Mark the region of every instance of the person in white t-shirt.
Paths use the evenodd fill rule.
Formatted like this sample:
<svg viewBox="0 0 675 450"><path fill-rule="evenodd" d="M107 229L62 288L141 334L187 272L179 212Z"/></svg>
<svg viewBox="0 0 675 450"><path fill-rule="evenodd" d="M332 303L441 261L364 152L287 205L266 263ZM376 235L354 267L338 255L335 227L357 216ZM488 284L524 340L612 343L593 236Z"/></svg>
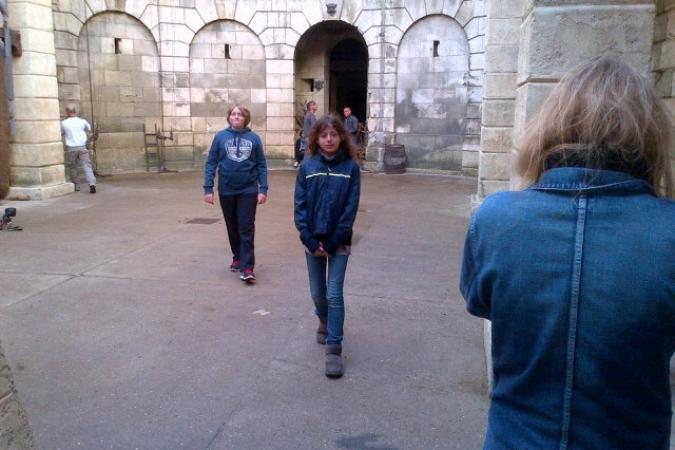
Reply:
<svg viewBox="0 0 675 450"><path fill-rule="evenodd" d="M96 193L96 179L92 167L89 151L87 148L88 132L91 132L91 126L87 121L77 116L78 114L77 106L70 102L65 108L67 118L61 122L61 129L65 139L65 159L69 172L70 181L75 185L75 190L79 191L78 163L84 172L86 180L89 185L89 191L92 195Z"/></svg>

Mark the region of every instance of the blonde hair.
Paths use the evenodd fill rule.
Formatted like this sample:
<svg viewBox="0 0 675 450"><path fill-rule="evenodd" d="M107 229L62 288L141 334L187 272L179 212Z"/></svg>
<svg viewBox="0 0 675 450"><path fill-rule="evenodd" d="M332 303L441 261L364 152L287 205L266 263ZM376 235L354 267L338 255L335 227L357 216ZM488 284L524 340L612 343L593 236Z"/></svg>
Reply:
<svg viewBox="0 0 675 450"><path fill-rule="evenodd" d="M618 170L624 171L645 179L657 194L669 197L673 195L673 180L668 151L669 130L673 122L673 117L657 96L650 82L626 64L615 59L604 57L585 64L563 77L533 119L529 122L516 159L516 170L527 186L536 182L544 171L552 166L574 165L588 168Z"/></svg>

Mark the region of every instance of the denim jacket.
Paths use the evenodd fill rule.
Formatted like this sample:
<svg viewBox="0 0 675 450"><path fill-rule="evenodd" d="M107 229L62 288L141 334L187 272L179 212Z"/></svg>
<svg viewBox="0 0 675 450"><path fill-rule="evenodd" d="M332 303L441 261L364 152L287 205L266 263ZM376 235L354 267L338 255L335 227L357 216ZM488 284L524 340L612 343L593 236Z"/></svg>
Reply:
<svg viewBox="0 0 675 450"><path fill-rule="evenodd" d="M494 380L484 449L668 449L672 414L668 364L675 350L675 202L656 197L645 182L622 172L567 167L547 170L536 184L524 191L498 193L487 198L471 219L465 245L460 285L469 313L492 320L492 347Z"/></svg>

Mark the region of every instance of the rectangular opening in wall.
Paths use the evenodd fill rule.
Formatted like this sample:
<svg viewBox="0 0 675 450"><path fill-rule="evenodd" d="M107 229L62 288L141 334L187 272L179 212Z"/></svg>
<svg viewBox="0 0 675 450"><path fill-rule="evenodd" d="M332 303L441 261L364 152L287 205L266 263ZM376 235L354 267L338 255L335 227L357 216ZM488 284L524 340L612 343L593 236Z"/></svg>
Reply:
<svg viewBox="0 0 675 450"><path fill-rule="evenodd" d="M114 42L115 54L122 54L121 49L121 43L122 39L120 38L114 38Z"/></svg>
<svg viewBox="0 0 675 450"><path fill-rule="evenodd" d="M225 55L225 59L231 59L230 50L230 44L225 44L224 55Z"/></svg>
<svg viewBox="0 0 675 450"><path fill-rule="evenodd" d="M303 91L308 92L312 92L315 90L315 86L314 79L302 79L303 85Z"/></svg>
<svg viewBox="0 0 675 450"><path fill-rule="evenodd" d="M438 57L439 55L438 50L440 42L441 41L435 40L433 42L433 57Z"/></svg>

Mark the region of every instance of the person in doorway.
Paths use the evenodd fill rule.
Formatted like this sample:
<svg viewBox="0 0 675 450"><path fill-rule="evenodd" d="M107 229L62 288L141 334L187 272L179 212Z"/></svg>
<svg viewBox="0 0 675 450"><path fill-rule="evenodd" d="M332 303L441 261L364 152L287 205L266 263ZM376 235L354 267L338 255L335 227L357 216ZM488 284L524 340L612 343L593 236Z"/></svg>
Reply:
<svg viewBox="0 0 675 450"><path fill-rule="evenodd" d="M529 125L516 160L517 171L528 187L523 191L498 193L487 197L470 221L465 244L460 285L469 313L492 321L493 384L484 449L558 448L563 449L669 449L672 408L669 381L669 364L675 350L675 202L667 198L674 194L667 135L674 119L657 96L650 81L621 61L604 57L585 64L562 79Z"/></svg>
<svg viewBox="0 0 675 450"><path fill-rule="evenodd" d="M360 195L360 169L354 158L355 149L339 118L326 115L313 126L308 137L307 155L297 174L295 189L294 212L295 224L305 249L311 295L319 321L317 336L318 343L326 345L325 375L329 377L339 377L343 375L342 354L343 326L345 314L343 287L352 239L352 229L357 213Z"/></svg>
<svg viewBox="0 0 675 450"><path fill-rule="evenodd" d="M354 144L358 144L357 137L359 126L358 118L352 114L351 106L345 106L343 109L344 122L344 126L347 131L350 135Z"/></svg>
<svg viewBox="0 0 675 450"><path fill-rule="evenodd" d="M232 272L240 271L240 279L250 285L256 281L254 270L255 261L254 252L255 215L257 205L266 203L268 188L266 159L260 137L248 128L251 117L248 109L238 104L229 108L227 118L230 127L217 133L214 138L205 164L204 179L204 201L210 204L214 204L214 179L217 169L218 175L218 191L220 203L226 225L231 251L233 256L230 268Z"/></svg>
<svg viewBox="0 0 675 450"><path fill-rule="evenodd" d="M65 106L65 111L67 118L61 122L61 131L65 141L65 160L69 173L70 180L74 185L76 191L80 190L79 181L78 166L82 169L89 187L89 191L92 195L96 193L96 178L93 171L89 149L87 148L88 138L88 133L91 132L91 125L84 119L78 117L78 111L77 107L74 103L70 103Z"/></svg>
<svg viewBox="0 0 675 450"><path fill-rule="evenodd" d="M299 153L299 157L294 163L294 167L297 168L302 161L304 157L307 147L307 143L310 131L312 127L316 122L316 116L315 114L318 108L317 103L313 100L309 100L306 105L306 111L303 122L303 127L301 137Z"/></svg>

